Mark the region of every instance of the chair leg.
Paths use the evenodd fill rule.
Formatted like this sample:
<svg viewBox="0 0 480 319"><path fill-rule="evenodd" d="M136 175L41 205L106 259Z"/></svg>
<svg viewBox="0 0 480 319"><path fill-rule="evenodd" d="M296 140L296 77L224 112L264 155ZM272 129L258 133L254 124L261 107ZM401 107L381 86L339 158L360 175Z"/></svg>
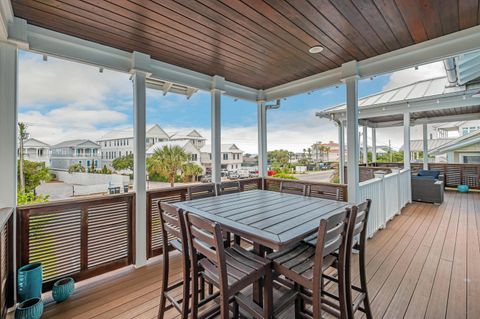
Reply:
<svg viewBox="0 0 480 319"><path fill-rule="evenodd" d="M366 276L365 259L365 249L361 249L360 251L359 258L359 268L361 285L361 289L364 294L365 294L363 302L365 311L364 311L366 315L367 319L373 319L373 316L371 311L368 293Z"/></svg>
<svg viewBox="0 0 480 319"><path fill-rule="evenodd" d="M295 299L295 318L301 318L302 306L302 302L301 297L299 292L297 295L297 296ZM298 284L295 283L294 286L294 291L295 289L298 293L299 291L299 287Z"/></svg>
<svg viewBox="0 0 480 319"><path fill-rule="evenodd" d="M196 265L192 264L192 276L191 281L192 285L191 292L192 290L191 299L190 318L193 319L197 319L198 315L198 284L199 280L198 275L198 270Z"/></svg>
<svg viewBox="0 0 480 319"><path fill-rule="evenodd" d="M160 301L159 306L158 317L159 319L163 319L165 311L166 301L165 293L168 291L169 268L169 261L168 250L165 250L165 246L164 249L164 253L163 257L164 261L162 275L162 280L160 296Z"/></svg>
<svg viewBox="0 0 480 319"><path fill-rule="evenodd" d="M234 235L234 243L239 246L241 245L241 237L238 235Z"/></svg>
<svg viewBox="0 0 480 319"><path fill-rule="evenodd" d="M320 289L314 289L312 292L312 303L313 319L321 319L322 317L321 311L322 313L321 304L321 294L319 290Z"/></svg>
<svg viewBox="0 0 480 319"><path fill-rule="evenodd" d="M199 294L200 292L200 298L201 300L205 298L205 280L203 276L202 276L198 279L200 279L200 289Z"/></svg>
<svg viewBox="0 0 480 319"><path fill-rule="evenodd" d="M233 319L238 319L239 317L239 306L237 302L235 300L233 303Z"/></svg>
<svg viewBox="0 0 480 319"><path fill-rule="evenodd" d="M183 270L183 281L184 279L183 294L181 312L181 318L183 319L187 319L188 317L189 308L190 288L190 281L191 283L190 272L189 261L187 260Z"/></svg>

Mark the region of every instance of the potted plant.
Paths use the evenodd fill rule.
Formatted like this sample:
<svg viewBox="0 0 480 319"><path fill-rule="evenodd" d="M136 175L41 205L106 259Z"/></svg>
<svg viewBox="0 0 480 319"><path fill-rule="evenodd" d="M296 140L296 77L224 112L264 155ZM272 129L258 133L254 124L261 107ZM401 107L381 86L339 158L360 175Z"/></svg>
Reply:
<svg viewBox="0 0 480 319"><path fill-rule="evenodd" d="M36 297L41 299L42 287L42 264L38 262L34 262L23 266L18 269L18 279L17 277L18 285L18 294L20 302Z"/></svg>
<svg viewBox="0 0 480 319"><path fill-rule="evenodd" d="M69 296L73 293L74 289L74 282L73 278L64 278L55 282L52 288L52 294L53 298L56 302L60 302L64 301L69 298Z"/></svg>
<svg viewBox="0 0 480 319"><path fill-rule="evenodd" d="M37 297L35 297L26 300L18 304L17 308L15 312L15 319L39 319L42 315L44 306L43 303L42 299Z"/></svg>

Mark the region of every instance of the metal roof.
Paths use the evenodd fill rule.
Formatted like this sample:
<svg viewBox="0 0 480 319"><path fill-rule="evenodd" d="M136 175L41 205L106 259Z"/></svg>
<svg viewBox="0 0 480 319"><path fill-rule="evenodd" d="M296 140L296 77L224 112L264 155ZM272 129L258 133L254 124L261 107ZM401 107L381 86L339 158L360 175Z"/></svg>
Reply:
<svg viewBox="0 0 480 319"><path fill-rule="evenodd" d="M445 139L429 139L427 143L428 151L430 152L435 149L444 145L456 139L452 138L447 138ZM410 151L415 152L423 151L423 140L411 140L410 143ZM403 151L404 146L403 145L400 147L400 151Z"/></svg>
<svg viewBox="0 0 480 319"><path fill-rule="evenodd" d="M473 144L480 143L480 130L478 130L459 137L435 149L433 149L431 153L434 155L442 154L459 149L466 147Z"/></svg>
<svg viewBox="0 0 480 319"><path fill-rule="evenodd" d="M87 145L91 147L100 148L100 145L90 140L84 139L76 139L78 140L74 140L64 141L53 146L53 148L75 147L78 147L83 145L84 143L86 147Z"/></svg>

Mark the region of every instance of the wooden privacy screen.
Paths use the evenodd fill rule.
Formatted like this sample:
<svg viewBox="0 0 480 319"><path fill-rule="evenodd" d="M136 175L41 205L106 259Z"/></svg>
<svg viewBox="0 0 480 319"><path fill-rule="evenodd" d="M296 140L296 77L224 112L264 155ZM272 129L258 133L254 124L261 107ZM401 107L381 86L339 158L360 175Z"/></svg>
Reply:
<svg viewBox="0 0 480 319"><path fill-rule="evenodd" d="M0 211L0 318L6 318L8 308L13 306L14 302L14 281L13 248L13 208L1 208Z"/></svg>
<svg viewBox="0 0 480 319"><path fill-rule="evenodd" d="M134 194L126 194L77 200L70 200L19 207L17 211L18 225L19 266L33 262L42 262L43 268L44 290L49 290L56 279L66 276L71 276L76 280L82 280L133 263L134 257Z"/></svg>
<svg viewBox="0 0 480 319"><path fill-rule="evenodd" d="M444 176L445 184L446 187L456 187L459 185L467 185L473 189L480 189L480 164L459 164L437 163L429 163L429 169L441 171ZM374 163L374 166L379 167L403 167L403 163ZM415 174L419 170L423 168L423 163L411 163L412 174Z"/></svg>
<svg viewBox="0 0 480 319"><path fill-rule="evenodd" d="M320 183L312 182L307 182L295 180L295 183L307 185L307 189L315 184L316 193L320 193L323 192L324 196L315 196L317 197L321 197L329 199L336 199L338 191L338 199L342 201L348 201L347 194L347 184ZM287 180L272 178L265 178L264 181L264 189L272 191L279 191L281 181L290 182L293 180Z"/></svg>
<svg viewBox="0 0 480 319"><path fill-rule="evenodd" d="M163 254L162 253L162 240L158 207L158 201L175 202L188 200L188 187L182 186L183 187L166 188L155 190L151 190L147 192L147 257L149 258ZM255 178L253 179L248 179L240 180L241 191L246 191L254 189L261 189L261 178Z"/></svg>

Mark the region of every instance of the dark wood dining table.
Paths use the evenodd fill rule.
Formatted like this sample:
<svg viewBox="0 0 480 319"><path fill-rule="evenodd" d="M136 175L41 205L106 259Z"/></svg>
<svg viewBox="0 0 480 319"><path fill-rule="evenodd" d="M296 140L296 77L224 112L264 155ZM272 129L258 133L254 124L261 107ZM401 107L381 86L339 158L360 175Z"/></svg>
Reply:
<svg viewBox="0 0 480 319"><path fill-rule="evenodd" d="M345 202L263 190L253 190L243 192L174 203L175 206L189 212L194 213L221 224L224 230L240 236L257 244L274 250L278 250L300 241L317 230L320 220L342 211L351 205Z"/></svg>
<svg viewBox="0 0 480 319"><path fill-rule="evenodd" d="M254 252L263 256L267 250L278 250L298 242L317 231L320 220L342 211L351 205L345 202L263 190L253 190L243 192L174 203L175 206L185 211L194 213L221 224L223 230L240 236L254 243ZM261 281L253 286L253 300L262 305Z"/></svg>

